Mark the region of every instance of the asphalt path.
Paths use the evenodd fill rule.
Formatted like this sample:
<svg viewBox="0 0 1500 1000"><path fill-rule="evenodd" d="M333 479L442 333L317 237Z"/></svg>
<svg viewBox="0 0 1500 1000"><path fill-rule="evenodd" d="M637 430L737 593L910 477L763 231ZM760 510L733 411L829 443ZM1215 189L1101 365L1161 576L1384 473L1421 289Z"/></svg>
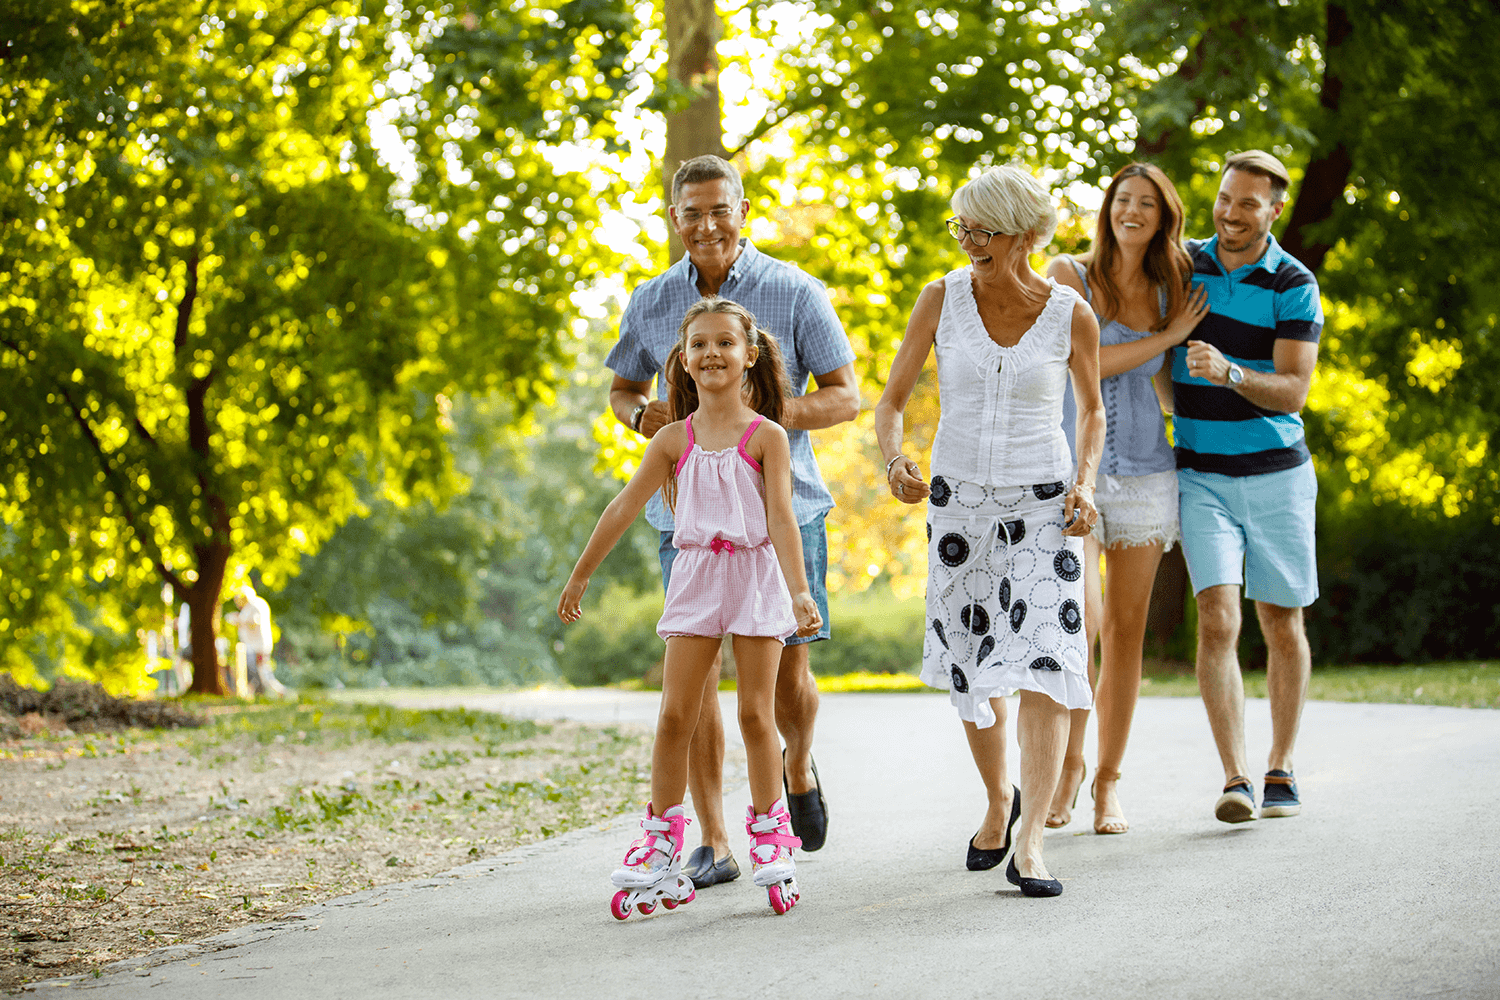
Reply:
<svg viewBox="0 0 1500 1000"><path fill-rule="evenodd" d="M1402 998L1500 998L1500 883L1495 782L1500 774L1500 711L1312 702L1306 706L1297 756L1303 815L1227 827L1211 816L1222 779L1203 710L1195 699L1145 698L1140 705L1119 791L1132 827L1124 836L1094 836L1086 789L1071 826L1046 834L1046 863L1066 889L1054 899L1025 899L1002 875L964 870L965 846L983 814L983 794L955 713L941 694L825 695L814 747L832 817L826 848L797 856L802 903L778 918L749 878L703 891L692 904L619 923L609 915L610 875L639 820L627 816L477 862L438 877L383 887L308 908L289 920L249 928L114 966L102 976L35 985L36 992L99 990L107 997L179 998L632 997L896 997L1201 998L1226 996ZM532 717L650 726L657 710L655 694L587 690L465 695L465 705ZM1254 699L1246 707L1251 760L1263 762L1269 739L1268 704ZM748 803L741 753L732 748L724 808L733 823Z"/></svg>

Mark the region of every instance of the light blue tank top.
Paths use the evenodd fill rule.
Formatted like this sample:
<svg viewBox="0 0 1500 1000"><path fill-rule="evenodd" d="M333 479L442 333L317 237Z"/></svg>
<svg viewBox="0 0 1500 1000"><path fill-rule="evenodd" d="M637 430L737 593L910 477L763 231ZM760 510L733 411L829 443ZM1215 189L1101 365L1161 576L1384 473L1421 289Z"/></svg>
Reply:
<svg viewBox="0 0 1500 1000"><path fill-rule="evenodd" d="M1138 476L1167 471L1176 468L1175 454L1166 437L1164 418L1151 379L1163 362L1160 354L1135 368L1101 380L1101 391L1108 426L1100 469L1101 475ZM1131 342L1149 335L1149 331L1136 331L1114 320L1101 322L1100 347ZM1075 438L1077 411L1070 378L1067 385L1064 402L1063 427L1076 468L1077 455ZM1088 302L1092 305L1092 294L1083 265L1068 256L1068 261L1078 273ZM1163 293L1161 308L1165 313L1166 301Z"/></svg>

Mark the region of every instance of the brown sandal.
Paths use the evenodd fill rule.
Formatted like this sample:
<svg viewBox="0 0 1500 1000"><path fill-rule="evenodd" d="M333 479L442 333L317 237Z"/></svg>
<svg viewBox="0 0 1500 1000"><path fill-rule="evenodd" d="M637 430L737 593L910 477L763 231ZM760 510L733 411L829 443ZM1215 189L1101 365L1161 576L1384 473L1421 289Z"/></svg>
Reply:
<svg viewBox="0 0 1500 1000"><path fill-rule="evenodd" d="M1094 833L1101 835L1123 834L1129 831L1129 824L1123 815L1105 813L1101 812L1101 803L1097 796L1097 784L1100 779L1118 783L1122 775L1118 770L1106 771L1101 769L1096 772L1095 780L1091 785L1091 797L1095 803Z"/></svg>

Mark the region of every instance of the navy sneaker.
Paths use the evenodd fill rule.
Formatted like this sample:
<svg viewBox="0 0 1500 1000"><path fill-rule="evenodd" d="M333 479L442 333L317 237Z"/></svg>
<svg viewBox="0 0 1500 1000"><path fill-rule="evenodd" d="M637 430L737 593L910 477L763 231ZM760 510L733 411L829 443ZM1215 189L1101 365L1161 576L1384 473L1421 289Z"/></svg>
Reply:
<svg viewBox="0 0 1500 1000"><path fill-rule="evenodd" d="M1263 797L1260 813L1261 818L1270 818L1295 816L1300 813L1300 803L1296 783L1292 773L1281 770L1272 770L1265 773Z"/></svg>
<svg viewBox="0 0 1500 1000"><path fill-rule="evenodd" d="M1232 824L1247 822L1255 819L1255 805L1252 785L1248 779L1241 776L1235 776L1226 785L1215 806L1215 815L1218 820Z"/></svg>

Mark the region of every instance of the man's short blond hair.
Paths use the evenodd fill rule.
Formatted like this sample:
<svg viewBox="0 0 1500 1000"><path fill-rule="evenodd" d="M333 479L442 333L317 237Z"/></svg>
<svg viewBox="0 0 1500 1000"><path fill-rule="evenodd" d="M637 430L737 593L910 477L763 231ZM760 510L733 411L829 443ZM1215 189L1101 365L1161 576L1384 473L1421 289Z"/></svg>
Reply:
<svg viewBox="0 0 1500 1000"><path fill-rule="evenodd" d="M1229 155L1224 162L1224 171L1236 170L1268 177L1271 182L1272 203L1279 203L1284 200L1286 192L1290 185L1290 175L1284 164L1276 156L1261 150L1248 150Z"/></svg>

